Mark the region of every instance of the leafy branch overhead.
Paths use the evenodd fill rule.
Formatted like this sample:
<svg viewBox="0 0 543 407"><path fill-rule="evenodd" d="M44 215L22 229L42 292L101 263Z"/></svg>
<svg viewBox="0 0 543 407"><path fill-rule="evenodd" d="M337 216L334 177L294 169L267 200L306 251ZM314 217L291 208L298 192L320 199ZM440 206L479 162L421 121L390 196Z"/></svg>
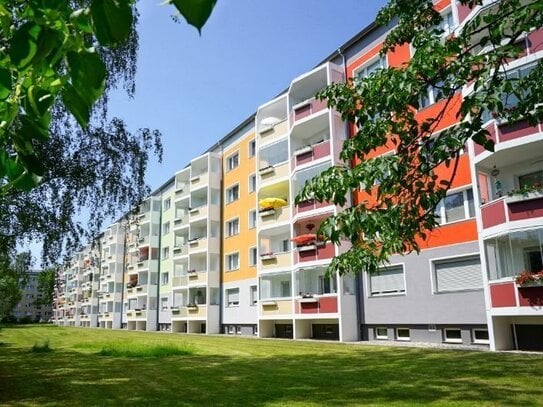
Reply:
<svg viewBox="0 0 543 407"><path fill-rule="evenodd" d="M62 103L82 128L88 128L94 106L108 87L109 76L104 63L104 54L109 49L123 46L133 33L135 13L134 2L130 0L93 0L89 1L41 0L30 0L23 2L0 0L0 191L5 192L11 189L27 190L37 186L46 169L36 153L36 143L49 140L53 106L58 103ZM175 0L170 1L186 19L200 31L213 9L216 1L196 0Z"/></svg>
<svg viewBox="0 0 543 407"><path fill-rule="evenodd" d="M394 24L381 49L382 57L410 44L413 53L408 63L377 70L367 76L350 79L347 83L333 84L316 95L340 113L344 120L354 124L354 136L345 141L340 158L347 164L330 168L306 184L296 200L312 198L344 206L345 210L325 221L319 232L337 245L347 239L352 245L351 249L335 258L328 269L342 273L362 271L377 272L392 254L420 251L422 243L438 224L434 214L436 207L445 196L454 179L461 155L470 139L492 151L494 146L484 125L491 118L513 122L522 119L533 125L543 120L543 65L541 61L531 64L520 76L506 73L508 62L521 56L524 50L518 44L527 34L543 26L543 1L504 0L490 3L479 0L460 0L461 4L472 8L476 14L452 33L445 32L442 18L430 0L392 0L379 14L377 22L385 26ZM351 208L346 206L346 197L357 193L360 202Z"/></svg>

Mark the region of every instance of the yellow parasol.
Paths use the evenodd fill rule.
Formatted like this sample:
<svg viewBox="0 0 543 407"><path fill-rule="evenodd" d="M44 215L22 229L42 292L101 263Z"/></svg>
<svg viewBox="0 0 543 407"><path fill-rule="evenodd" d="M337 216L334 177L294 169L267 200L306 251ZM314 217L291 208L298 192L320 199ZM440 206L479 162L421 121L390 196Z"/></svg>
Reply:
<svg viewBox="0 0 543 407"><path fill-rule="evenodd" d="M283 199L279 198L266 198L259 201L259 204L262 209L273 209L282 207L287 205L287 201Z"/></svg>

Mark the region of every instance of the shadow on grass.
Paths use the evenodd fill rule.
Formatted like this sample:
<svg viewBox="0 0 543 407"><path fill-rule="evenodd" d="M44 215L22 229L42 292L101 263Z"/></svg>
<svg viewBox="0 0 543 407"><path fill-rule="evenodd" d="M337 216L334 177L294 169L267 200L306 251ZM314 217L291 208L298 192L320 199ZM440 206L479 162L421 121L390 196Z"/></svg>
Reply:
<svg viewBox="0 0 543 407"><path fill-rule="evenodd" d="M543 389L541 385L543 358L474 352L446 351L438 352L415 349L361 347L334 354L260 356L228 356L212 355L174 356L158 359L120 359L68 350L59 350L52 354L31 354L17 347L0 351L0 404L101 405L149 404L172 405L261 405L269 404L298 405L422 404L489 405L523 406L540 404L543 400Z"/></svg>

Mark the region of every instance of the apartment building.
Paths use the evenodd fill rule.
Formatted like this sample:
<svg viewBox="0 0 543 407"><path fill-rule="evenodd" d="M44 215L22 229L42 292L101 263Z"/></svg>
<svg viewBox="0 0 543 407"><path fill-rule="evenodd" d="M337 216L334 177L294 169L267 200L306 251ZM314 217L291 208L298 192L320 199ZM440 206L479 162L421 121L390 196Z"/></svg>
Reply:
<svg viewBox="0 0 543 407"><path fill-rule="evenodd" d="M221 284L222 288L222 312L221 332L227 334L256 335L258 331L257 305L258 301L256 228L257 222L257 207L256 142L254 130L254 121L252 118L244 125L222 146L223 196L222 221L223 219Z"/></svg>
<svg viewBox="0 0 543 407"><path fill-rule="evenodd" d="M38 279L40 271L30 271L28 274L28 282L22 289L22 298L13 311L13 316L17 321L40 322L48 322L53 318L52 307L50 306L44 306L37 303L42 297L42 293L39 289Z"/></svg>
<svg viewBox="0 0 543 407"><path fill-rule="evenodd" d="M331 260L349 246L336 247L317 236L318 226L327 218L346 208L310 200L294 205L294 199L306 181L332 165L342 164L339 157L343 142L355 130L341 120L340 115L315 98L315 94L329 84L368 74L379 68L407 64L413 51L410 46L399 46L382 57L379 53L389 28L371 24L310 71L293 79L286 90L257 108L256 112L202 155L195 158L143 202L134 214L128 215L104 236L102 256L114 256L106 266L117 271L110 276L102 263L98 319L85 316L94 305L81 302L90 293L86 253L79 253L64 272L64 286L59 286L56 317L59 324L135 330L163 330L179 333L232 334L301 339L305 338L339 340L403 341L457 344L495 349L543 349L543 287L517 284L514 278L522 271L533 272L543 269L543 197L540 186L543 182L543 128L522 122L504 124L489 116L486 124L497 146L493 154L470 142L461 154L453 184L436 211L440 226L423 242L420 254L394 255L380 273L371 276L362 270L351 276L328 275L325 271ZM434 2L444 19L443 28L447 35L478 14L491 12L492 2L469 9L449 0ZM506 65L507 75L524 75L542 55L542 30L526 34L523 57ZM430 91L417 113L419 118L432 117L444 106ZM455 111L450 109L438 124L438 132L456 123ZM348 206L370 198L361 191L348 198ZM394 154L393 147L382 147L375 155ZM472 90L467 88L453 96L459 102ZM438 169L442 178L450 177L450 168ZM107 315L122 307L118 320ZM114 296L105 301L104 292Z"/></svg>

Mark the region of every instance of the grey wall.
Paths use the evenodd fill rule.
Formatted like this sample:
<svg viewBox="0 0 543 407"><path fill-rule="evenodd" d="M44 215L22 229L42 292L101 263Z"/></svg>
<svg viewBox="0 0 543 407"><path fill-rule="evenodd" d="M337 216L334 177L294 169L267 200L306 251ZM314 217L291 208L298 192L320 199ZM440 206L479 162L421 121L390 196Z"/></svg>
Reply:
<svg viewBox="0 0 543 407"><path fill-rule="evenodd" d="M404 263L406 286L406 295L400 295L369 297L368 276L364 274L360 277L361 291L360 305L362 320L362 324L375 325L428 324L479 324L486 325L485 303L483 290L467 291L448 293L434 293L430 260L453 256L460 256L479 252L478 242L465 243L444 247L424 250L419 254L411 254L407 256L393 256L390 260L391 264Z"/></svg>

